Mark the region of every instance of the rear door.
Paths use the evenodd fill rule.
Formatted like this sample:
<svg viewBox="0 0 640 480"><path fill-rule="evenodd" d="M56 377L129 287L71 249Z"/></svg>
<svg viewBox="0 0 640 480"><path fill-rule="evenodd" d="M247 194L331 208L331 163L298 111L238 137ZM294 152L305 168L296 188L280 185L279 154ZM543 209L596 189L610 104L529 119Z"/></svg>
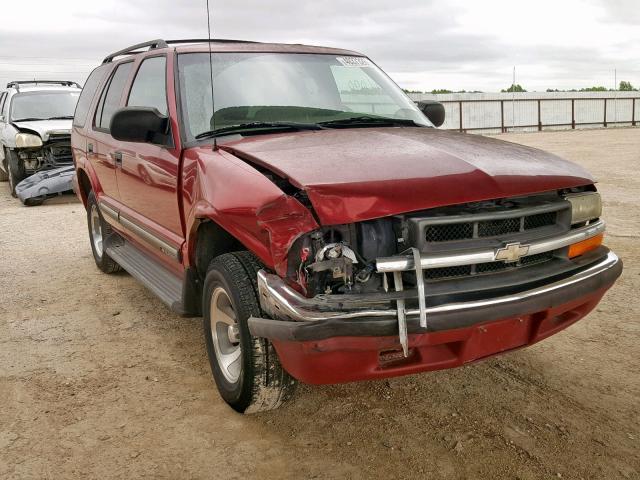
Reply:
<svg viewBox="0 0 640 480"><path fill-rule="evenodd" d="M4 164L4 151L2 137L3 132L4 128L4 120L1 116L2 114L4 102L7 96L7 92L0 92L0 169L7 171L7 169Z"/></svg>
<svg viewBox="0 0 640 480"><path fill-rule="evenodd" d="M124 92L129 80L133 66L133 61L128 61L117 66L103 90L99 101L97 105L93 121L93 135L95 139L95 144L91 153L86 154L92 164L100 182L104 196L118 202L120 198L116 176L116 169L119 165L121 157L115 152L120 152L120 143L113 139L109 132L110 121L116 110L120 108Z"/></svg>
<svg viewBox="0 0 640 480"><path fill-rule="evenodd" d="M8 145L7 132L8 111L8 107L10 100L8 92L3 92L2 100L0 102L0 144L1 142L0 148Z"/></svg>
<svg viewBox="0 0 640 480"><path fill-rule="evenodd" d="M122 154L122 162L116 173L123 210L143 224L145 228L150 229L150 233L171 244L180 245L183 236L177 192L180 154L180 150L172 138L170 145L158 145L147 143L120 142L120 150ZM167 57L165 54L145 57L140 63L130 88L126 102L126 106L138 106L155 108L163 115L168 115L168 107L167 84L169 80L167 70Z"/></svg>
<svg viewBox="0 0 640 480"><path fill-rule="evenodd" d="M92 71L85 83L76 106L73 123L72 136L72 146L74 159L77 165L82 165L86 160L91 163L95 163L96 141L92 131L91 127L85 128L87 124L91 125L93 121L87 122L87 118L93 104L96 93L104 81L106 76L110 69L111 65L104 64Z"/></svg>

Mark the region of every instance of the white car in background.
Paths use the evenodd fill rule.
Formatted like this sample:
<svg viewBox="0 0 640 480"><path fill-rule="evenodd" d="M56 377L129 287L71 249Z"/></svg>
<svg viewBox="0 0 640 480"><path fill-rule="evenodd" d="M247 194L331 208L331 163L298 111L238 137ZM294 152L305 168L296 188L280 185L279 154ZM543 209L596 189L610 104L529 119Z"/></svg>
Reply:
<svg viewBox="0 0 640 480"><path fill-rule="evenodd" d="M0 181L8 181L12 195L16 197L16 185L29 176L40 171L73 165L70 142L72 123L75 107L81 91L81 86L74 81L38 81L16 81L8 83L6 91L0 93Z"/></svg>

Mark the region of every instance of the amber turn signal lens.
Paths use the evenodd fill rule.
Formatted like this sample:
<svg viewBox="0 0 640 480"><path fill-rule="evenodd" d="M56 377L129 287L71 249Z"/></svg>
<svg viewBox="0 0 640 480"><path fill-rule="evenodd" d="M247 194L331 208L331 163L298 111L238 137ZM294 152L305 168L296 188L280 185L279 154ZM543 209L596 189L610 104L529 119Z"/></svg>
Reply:
<svg viewBox="0 0 640 480"><path fill-rule="evenodd" d="M595 249L601 245L603 241L604 234L600 234L583 241L574 244L570 246L568 254L569 258L573 258L581 255Z"/></svg>

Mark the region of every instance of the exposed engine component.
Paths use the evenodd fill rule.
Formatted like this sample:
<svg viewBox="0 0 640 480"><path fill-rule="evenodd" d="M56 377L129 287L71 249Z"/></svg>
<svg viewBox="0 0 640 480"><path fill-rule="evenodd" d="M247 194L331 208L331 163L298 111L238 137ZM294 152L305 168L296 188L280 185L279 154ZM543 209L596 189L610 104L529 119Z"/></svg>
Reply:
<svg viewBox="0 0 640 480"><path fill-rule="evenodd" d="M323 228L299 239L290 259L289 270L292 277L311 295L322 293L373 292L381 289L382 277L375 274L375 259L380 256L391 255L396 252L396 239L391 218L346 225L336 225Z"/></svg>
<svg viewBox="0 0 640 480"><path fill-rule="evenodd" d="M355 252L350 248L342 243L330 243L321 248L316 254L316 262L319 262L325 260L337 259L343 256L351 260L352 263L358 263Z"/></svg>
<svg viewBox="0 0 640 480"><path fill-rule="evenodd" d="M49 142L40 147L30 148L23 148L17 150L18 155L24 164L26 171L31 172L39 171L44 169L57 168L62 166L71 165L73 161L71 152L70 141L68 138L60 138L55 141Z"/></svg>

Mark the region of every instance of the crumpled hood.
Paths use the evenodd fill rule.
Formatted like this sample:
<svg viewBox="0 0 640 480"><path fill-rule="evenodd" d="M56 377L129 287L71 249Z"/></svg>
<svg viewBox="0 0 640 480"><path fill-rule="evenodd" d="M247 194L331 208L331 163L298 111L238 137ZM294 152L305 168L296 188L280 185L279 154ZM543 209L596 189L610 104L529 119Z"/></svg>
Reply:
<svg viewBox="0 0 640 480"><path fill-rule="evenodd" d="M492 138L428 128L400 128L383 128L336 129L249 137L220 147L247 161L262 166L287 179L294 185L306 191L322 224L341 224L441 206L528 194L589 184L595 182L590 174L579 166L544 151Z"/></svg>
<svg viewBox="0 0 640 480"><path fill-rule="evenodd" d="M48 141L51 134L61 134L70 135L72 127L72 120L68 119L61 119L57 120L40 120L34 121L12 122L12 125L22 132L38 134L44 142Z"/></svg>

